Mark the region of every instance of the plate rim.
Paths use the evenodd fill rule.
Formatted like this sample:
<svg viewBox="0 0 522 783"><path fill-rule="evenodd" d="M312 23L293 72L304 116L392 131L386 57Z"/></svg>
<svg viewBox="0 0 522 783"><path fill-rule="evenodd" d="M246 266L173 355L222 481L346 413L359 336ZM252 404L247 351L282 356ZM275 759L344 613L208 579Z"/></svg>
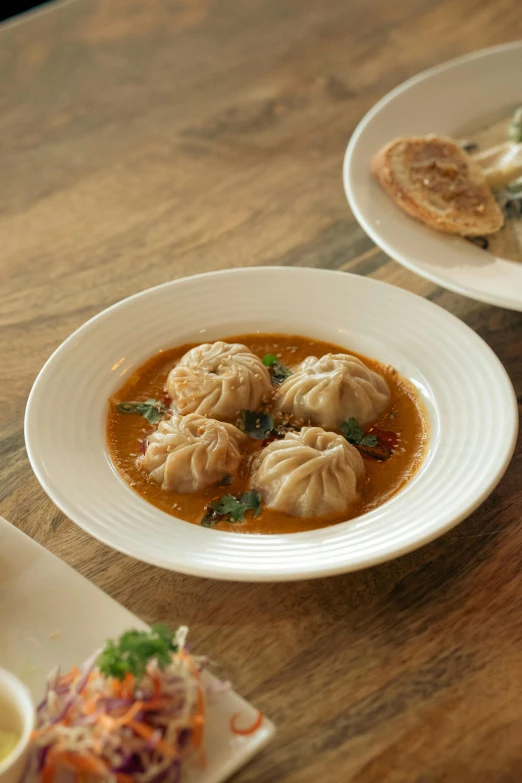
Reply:
<svg viewBox="0 0 522 783"><path fill-rule="evenodd" d="M32 403L38 393L39 384L58 355L82 332L98 321L110 316L111 312L157 290L175 286L186 280L238 274L271 273L280 272L281 266L260 266L255 267L243 267L205 272L174 279L133 294L105 308L82 324L54 350L41 369L34 382L27 401L24 420L24 433L26 449L31 466L44 491L62 512L89 535L115 550L158 567L199 577L230 581L253 582L281 582L323 577L360 570L394 559L415 550L436 539L468 517L491 493L504 475L514 453L518 432L518 407L515 390L506 369L492 348L466 323L439 305L410 291L373 278L342 271L309 267L283 267L287 273L301 275L331 277L341 275L356 279L372 287L395 289L408 299L421 300L426 308L436 311L439 317L457 326L495 363L498 371L498 383L503 382L513 403L508 413L513 425L509 442L505 441L504 457L475 498L458 514L449 516L444 524L419 536L407 540L393 549L366 556L359 562L327 566L315 564L307 569L300 565L298 570L282 572L277 568L245 576L245 572L235 566L188 564L176 564L175 568L159 557L148 557L138 558L132 548L121 543L115 546L108 535L94 533L83 522L75 521L74 505L68 498L66 493L58 494L46 482L45 474L33 449L29 427ZM292 533L293 538L308 535L308 533ZM274 538L272 536L259 534L263 538ZM228 534L237 537L235 533Z"/></svg>
<svg viewBox="0 0 522 783"><path fill-rule="evenodd" d="M428 68L407 79L389 91L372 106L359 121L350 138L344 155L342 173L344 191L350 208L357 221L373 242L393 260L423 278L447 290L454 292L485 304L500 307L518 312L522 311L522 301L517 302L497 294L487 295L470 287L459 283L424 268L420 269L415 261L398 250L380 234L362 212L354 195L354 190L350 186L351 177L350 172L355 147L371 120L386 106L398 96L426 79L465 63L501 53L522 48L522 39L483 48L448 60Z"/></svg>

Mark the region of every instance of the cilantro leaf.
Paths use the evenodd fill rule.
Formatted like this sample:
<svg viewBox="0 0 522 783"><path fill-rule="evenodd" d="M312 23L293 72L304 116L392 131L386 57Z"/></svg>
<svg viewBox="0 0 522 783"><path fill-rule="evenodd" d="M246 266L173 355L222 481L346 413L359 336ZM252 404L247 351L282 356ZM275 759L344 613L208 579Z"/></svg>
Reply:
<svg viewBox="0 0 522 783"><path fill-rule="evenodd" d="M116 404L116 408L119 413L130 414L138 414L143 416L150 424L156 424L160 421L168 407L162 401L150 398L144 401L137 401L121 402Z"/></svg>
<svg viewBox="0 0 522 783"><path fill-rule="evenodd" d="M150 660L155 659L160 668L165 668L170 662L173 654L179 650L174 638L174 634L164 625L153 625L150 631L141 631L133 630L125 632L117 641L109 640L99 657L97 663L101 673L106 677L112 677L122 681L129 672L139 681L145 673L147 665Z"/></svg>
<svg viewBox="0 0 522 783"><path fill-rule="evenodd" d="M284 364L280 362L274 354L266 354L262 361L265 366L269 368L272 384L280 384L293 373Z"/></svg>
<svg viewBox="0 0 522 783"><path fill-rule="evenodd" d="M236 521L242 521L244 518L244 512L245 510L240 501L232 495L229 494L222 497L220 500L214 501L209 504L211 509L221 516L230 516Z"/></svg>
<svg viewBox="0 0 522 783"><path fill-rule="evenodd" d="M253 510L254 512L253 516L256 517L260 515L261 511L261 497L260 493L255 490L252 490L244 492L239 501L245 506L245 510Z"/></svg>
<svg viewBox="0 0 522 783"><path fill-rule="evenodd" d="M378 445L378 437L372 434L367 434L362 437L362 438L359 445L371 447Z"/></svg>
<svg viewBox="0 0 522 783"><path fill-rule="evenodd" d="M375 435L369 434L365 434L363 429L359 425L357 420L352 416L349 420L341 425L341 431L347 441L353 445L372 446L376 446L378 443L378 439Z"/></svg>
<svg viewBox="0 0 522 783"><path fill-rule="evenodd" d="M244 493L238 498L229 494L224 496L218 500L211 502L207 508L207 512L202 521L203 526L210 527L217 522L222 521L224 517L231 523L244 522L246 511L254 511L253 517L257 517L261 512L261 496L257 491L252 490Z"/></svg>
<svg viewBox="0 0 522 783"><path fill-rule="evenodd" d="M260 440L264 440L273 432L275 424L274 416L268 413L261 411L242 410L240 416L239 429L251 437Z"/></svg>
<svg viewBox="0 0 522 783"><path fill-rule="evenodd" d="M380 461L383 461L392 457L393 451L398 442L398 435L392 431L386 431L375 429L374 433L365 433L363 429L359 426L358 421L352 417L348 421L341 425L341 431L348 442L357 447L363 457L370 458Z"/></svg>

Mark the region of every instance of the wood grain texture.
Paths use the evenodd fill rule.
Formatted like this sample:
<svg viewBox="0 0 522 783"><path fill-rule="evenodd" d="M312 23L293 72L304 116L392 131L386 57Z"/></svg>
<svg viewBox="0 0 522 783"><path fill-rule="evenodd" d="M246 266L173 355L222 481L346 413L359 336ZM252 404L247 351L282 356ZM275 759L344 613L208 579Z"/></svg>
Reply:
<svg viewBox="0 0 522 783"><path fill-rule="evenodd" d="M489 307L447 292L396 265L374 246L351 216L342 191L341 164L348 137L365 111L389 89L420 70L455 55L522 36L522 19L518 0L320 0L148 0L78 0L0 27L0 234L2 283L0 386L1 513L147 621L188 622L196 646L216 657L241 693L265 710L280 727L275 741L234 779L239 783L340 781L354 783L519 783L522 778L522 502L520 445L504 479L486 502L459 527L420 551L362 573L290 585L245 585L213 582L164 572L113 552L80 531L55 508L34 479L23 448L23 412L30 387L43 362L68 334L95 313L128 294L186 274L234 266L272 264L320 266L366 274L426 296L463 319L487 341L503 361L522 403L522 315Z"/></svg>

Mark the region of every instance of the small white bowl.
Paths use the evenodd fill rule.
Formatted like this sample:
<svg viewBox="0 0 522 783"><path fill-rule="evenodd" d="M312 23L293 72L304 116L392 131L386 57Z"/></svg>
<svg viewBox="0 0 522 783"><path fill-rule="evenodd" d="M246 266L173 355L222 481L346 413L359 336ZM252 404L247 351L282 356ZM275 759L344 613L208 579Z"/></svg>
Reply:
<svg viewBox="0 0 522 783"><path fill-rule="evenodd" d="M0 730L11 730L17 732L19 739L13 750L0 764L0 783L17 783L21 780L28 754L31 734L35 724L35 710L29 690L19 679L5 669L0 668Z"/></svg>

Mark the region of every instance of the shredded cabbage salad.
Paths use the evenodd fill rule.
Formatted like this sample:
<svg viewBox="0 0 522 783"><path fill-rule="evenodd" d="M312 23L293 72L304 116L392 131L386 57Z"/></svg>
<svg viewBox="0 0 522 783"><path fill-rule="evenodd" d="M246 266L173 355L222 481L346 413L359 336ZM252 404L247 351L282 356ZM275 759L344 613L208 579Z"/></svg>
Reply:
<svg viewBox="0 0 522 783"><path fill-rule="evenodd" d="M118 643L109 642L105 651L98 651L85 662L81 669L75 668L63 676L58 669L49 675L45 697L37 710L37 726L33 736L33 745L36 749L35 764L41 783L57 783L63 779L83 783L94 779L106 783L180 783L182 760L191 754L204 763L202 742L205 722L205 693L199 677L207 659L190 655L186 646L187 627L181 627L165 641L168 631L159 625L149 632L130 632L126 635L134 641L134 647L122 645L125 634Z"/></svg>

